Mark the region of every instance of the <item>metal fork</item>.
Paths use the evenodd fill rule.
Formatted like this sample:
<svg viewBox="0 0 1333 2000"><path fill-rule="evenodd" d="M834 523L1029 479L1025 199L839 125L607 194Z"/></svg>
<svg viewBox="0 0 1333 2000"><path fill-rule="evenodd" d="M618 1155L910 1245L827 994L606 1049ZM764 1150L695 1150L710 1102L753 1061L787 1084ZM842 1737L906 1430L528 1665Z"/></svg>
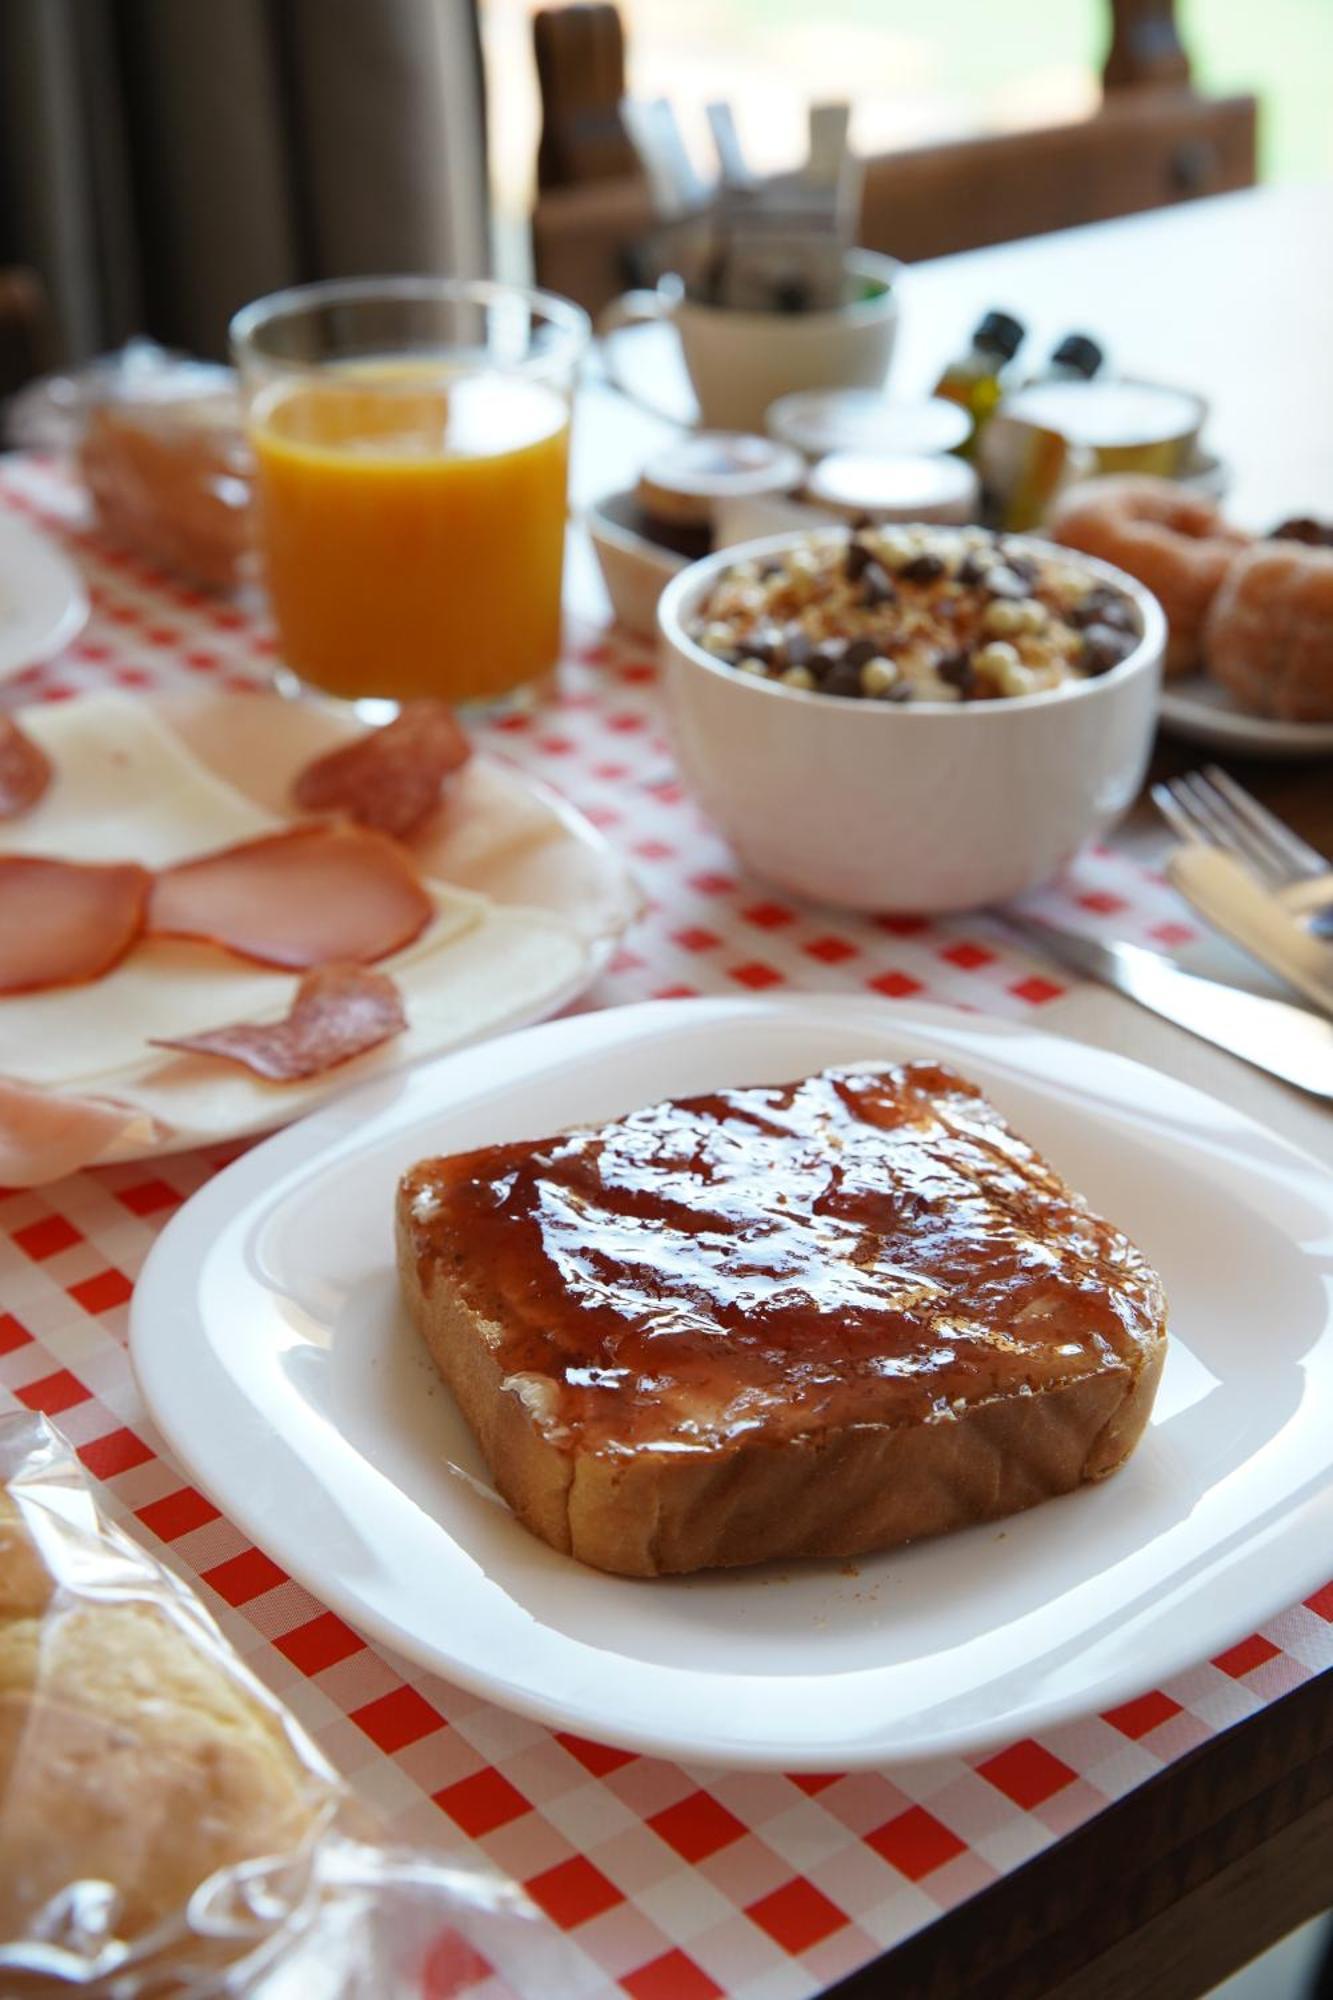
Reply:
<svg viewBox="0 0 1333 2000"><path fill-rule="evenodd" d="M1152 799L1178 838L1216 847L1240 860L1283 908L1318 937L1333 938L1333 866L1220 768L1212 764L1201 771L1152 786Z"/></svg>

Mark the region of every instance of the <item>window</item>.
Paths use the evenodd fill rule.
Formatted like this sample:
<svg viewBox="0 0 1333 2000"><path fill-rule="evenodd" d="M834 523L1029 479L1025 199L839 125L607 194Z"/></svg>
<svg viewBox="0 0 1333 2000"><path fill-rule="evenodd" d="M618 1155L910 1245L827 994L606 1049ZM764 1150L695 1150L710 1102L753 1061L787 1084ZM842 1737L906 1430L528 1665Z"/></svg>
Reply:
<svg viewBox="0 0 1333 2000"><path fill-rule="evenodd" d="M792 164L802 151L808 102L852 96L855 106L853 137L860 151L881 151L969 131L1041 124L1086 116L1099 102L1099 69L1108 34L1109 0L619 0L629 49L630 89L641 96L670 98L701 166L710 160L702 106L719 96L733 102L746 151L757 169L772 170ZM1263 99L1260 170L1266 178L1312 177L1333 172L1333 128L1327 116L1327 91L1333 68L1333 0L1181 0L1178 14L1199 87L1212 91L1256 90ZM488 76L492 174L501 263L511 272L522 257L540 116L531 51L532 0L480 0Z"/></svg>

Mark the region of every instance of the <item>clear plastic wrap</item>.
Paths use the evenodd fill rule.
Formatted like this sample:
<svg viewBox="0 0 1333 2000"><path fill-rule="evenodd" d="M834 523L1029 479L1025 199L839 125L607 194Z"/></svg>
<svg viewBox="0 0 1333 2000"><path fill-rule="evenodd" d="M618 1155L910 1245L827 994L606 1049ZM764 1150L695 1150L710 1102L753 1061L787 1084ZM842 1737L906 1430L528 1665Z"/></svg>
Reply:
<svg viewBox="0 0 1333 2000"><path fill-rule="evenodd" d="M501 1995L559 1996L585 1990L567 1945L512 1883L439 1853L388 1846L309 1736L240 1661L194 1593L103 1517L72 1450L43 1417L0 1415L0 1995L9 2000L74 1990L124 2000L174 1995L206 2000L498 2000Z"/></svg>
<svg viewBox="0 0 1333 2000"><path fill-rule="evenodd" d="M147 340L136 340L116 353L27 386L7 407L7 431L16 446L72 453L102 530L110 539L191 582L226 591L243 582L253 566L251 526L252 463L235 376L230 369L172 353Z"/></svg>
<svg viewBox="0 0 1333 2000"><path fill-rule="evenodd" d="M145 337L134 337L123 347L69 368L30 381L12 395L4 406L4 442L15 449L70 454L78 448L91 408L111 398L144 393L190 363L188 357ZM215 376L229 371L209 369Z"/></svg>

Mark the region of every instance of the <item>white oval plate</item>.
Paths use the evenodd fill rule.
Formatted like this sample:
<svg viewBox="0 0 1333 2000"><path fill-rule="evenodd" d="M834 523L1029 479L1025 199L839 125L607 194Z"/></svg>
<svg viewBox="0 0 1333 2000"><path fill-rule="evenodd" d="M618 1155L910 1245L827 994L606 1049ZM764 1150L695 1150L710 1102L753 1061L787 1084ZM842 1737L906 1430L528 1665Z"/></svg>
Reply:
<svg viewBox="0 0 1333 2000"><path fill-rule="evenodd" d="M130 1347L150 1410L183 1465L235 1522L315 1594L366 1633L469 1688L550 1724L649 1753L722 1765L830 1771L981 1749L1123 1701L1217 1651L1326 1580L1333 1535L1333 1206L1324 1169L1222 1103L1130 1061L1027 1029L943 1009L906 1010L870 999L804 998L651 1003L546 1024L361 1090L266 1143L196 1194L159 1239L135 1291ZM832 1062L940 1053L971 1075L1094 1204L1130 1231L1161 1271L1172 1302L1172 1346L1151 1429L1129 1465L1113 1479L1009 1520L852 1564L812 1563L645 1582L607 1577L556 1553L525 1530L494 1493L480 1454L399 1307L390 1219L397 1176L418 1157L602 1119L665 1095L794 1076Z"/></svg>
<svg viewBox="0 0 1333 2000"><path fill-rule="evenodd" d="M1291 722L1243 712L1226 689L1200 673L1165 682L1159 699L1162 726L1178 737L1223 750L1290 759L1333 755L1333 723Z"/></svg>
<svg viewBox="0 0 1333 2000"><path fill-rule="evenodd" d="M79 634L89 617L89 599L77 570L53 543L23 522L8 516L0 516L0 679L57 654Z"/></svg>

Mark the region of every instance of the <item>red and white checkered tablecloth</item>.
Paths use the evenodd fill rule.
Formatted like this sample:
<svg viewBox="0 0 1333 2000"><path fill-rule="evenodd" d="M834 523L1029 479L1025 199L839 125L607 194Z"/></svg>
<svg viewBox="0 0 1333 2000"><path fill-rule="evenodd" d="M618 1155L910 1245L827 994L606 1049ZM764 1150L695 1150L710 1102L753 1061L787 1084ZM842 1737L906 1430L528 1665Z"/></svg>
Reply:
<svg viewBox="0 0 1333 2000"><path fill-rule="evenodd" d="M148 1423L126 1355L126 1308L134 1278L161 1225L238 1147L86 1172L40 1192L0 1192L0 1399L46 1412L69 1436L116 1517L199 1586L230 1638L400 1836L473 1852L521 1883L574 1944L589 1994L618 1987L639 2000L784 2000L818 1991L994 1881L1207 1738L1333 1664L1333 1583L1217 1659L1116 1710L984 1757L849 1775L728 1774L653 1760L561 1734L492 1706L367 1644L246 1540L181 1474ZM505 717L485 732L492 747L563 791L632 856L651 904L585 1005L789 987L939 999L1014 1016L1040 1010L1065 989L964 920L852 919L793 908L745 877L679 786L660 726L652 663L643 650L591 630L570 646L557 696L535 714ZM63 539L87 575L95 610L83 637L56 662L21 673L6 691L20 701L64 698L92 688L264 683L271 634L247 612L184 590L95 540L64 472L45 460L0 463L0 501ZM1161 881L1105 849L1096 849L1046 899L1055 920L1167 946L1189 939L1178 902Z"/></svg>

